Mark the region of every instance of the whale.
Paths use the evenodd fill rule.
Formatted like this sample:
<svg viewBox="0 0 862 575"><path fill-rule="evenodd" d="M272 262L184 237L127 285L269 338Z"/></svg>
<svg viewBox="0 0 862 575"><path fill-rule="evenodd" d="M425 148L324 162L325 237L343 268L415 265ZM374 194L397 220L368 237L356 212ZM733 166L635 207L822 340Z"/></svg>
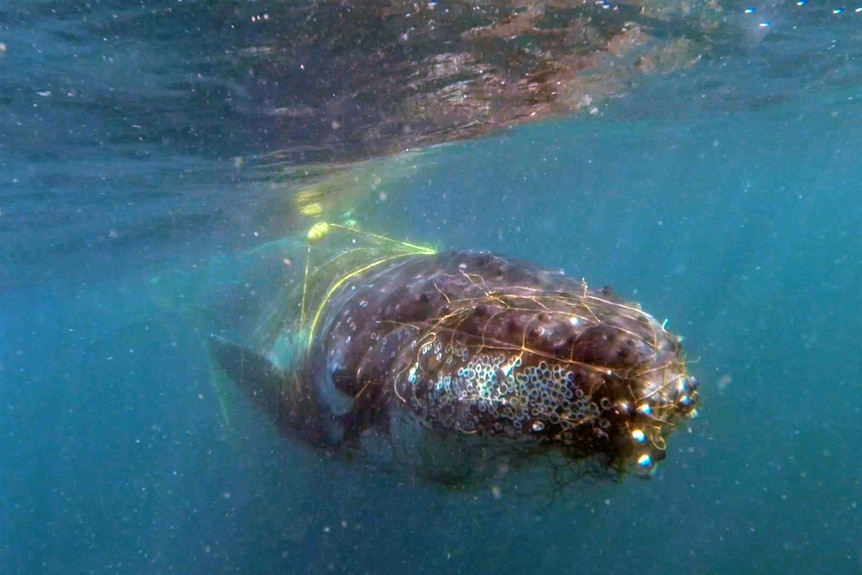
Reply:
<svg viewBox="0 0 862 575"><path fill-rule="evenodd" d="M244 345L216 333L209 335L209 349L219 368L282 434L318 449L385 468L405 470L421 478L457 486L483 481L513 469L564 468L577 476L589 473L620 477L630 473L648 478L667 455L667 437L696 414L700 401L697 378L688 373L680 338L635 303L619 297L608 288L592 289L584 279L569 278L562 271L484 251L456 250L442 251L414 247L337 253L320 267L306 266L302 293L293 297L294 318L282 319L268 327L268 345Z"/></svg>

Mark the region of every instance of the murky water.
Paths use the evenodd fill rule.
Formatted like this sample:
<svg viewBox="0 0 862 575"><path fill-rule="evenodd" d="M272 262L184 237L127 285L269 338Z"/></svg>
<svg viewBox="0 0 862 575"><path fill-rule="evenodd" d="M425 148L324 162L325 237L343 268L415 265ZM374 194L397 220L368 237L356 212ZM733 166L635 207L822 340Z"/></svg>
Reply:
<svg viewBox="0 0 862 575"><path fill-rule="evenodd" d="M0 554L1 571L13 573L268 572L522 572L540 570L670 573L848 573L862 570L860 447L855 441L860 409L859 309L862 137L862 13L851 5L701 3L685 9L656 2L568 8L562 4L390 4L390 11L327 4L156 2L7 2L0 10ZM503 490L451 491L340 463L278 436L241 397L216 387L204 337L232 302L212 300L212 286L247 281L236 259L269 241L299 234L321 217L354 218L367 228L441 247L488 249L554 266L637 300L682 335L705 399L701 417L672 437L667 462L650 481L578 482L549 500Z"/></svg>

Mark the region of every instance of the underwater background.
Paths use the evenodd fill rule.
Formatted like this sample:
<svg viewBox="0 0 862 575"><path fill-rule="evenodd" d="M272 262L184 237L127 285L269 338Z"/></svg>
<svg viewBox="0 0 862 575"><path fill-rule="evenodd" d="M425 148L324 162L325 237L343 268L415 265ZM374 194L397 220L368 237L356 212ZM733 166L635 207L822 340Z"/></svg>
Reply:
<svg viewBox="0 0 862 575"><path fill-rule="evenodd" d="M862 7L830 2L691 3L715 19L708 46L688 65L623 80L587 106L529 121L498 122L485 131L432 138L387 150L380 139L329 138L292 124L296 137L279 132L255 104L264 96L244 85L245 67L229 68L220 58L238 41L240 23L263 23L285 6L278 2L33 2L0 3L0 573L519 573L543 571L590 573L861 573L862 569L862 179ZM337 179L318 199L364 204L352 213L366 230L438 246L490 250L552 266L632 298L682 336L704 402L699 417L671 437L667 459L650 480L580 481L546 497L525 496L505 489L448 490L334 461L279 436L253 409L217 386L204 341L216 314L208 286L246 282L236 261L264 243L305 232L294 198L310 173L319 189L346 169L350 186ZM320 74L338 77L339 69L303 56ZM382 120L372 115L349 129L360 135ZM314 117L314 111L293 107L289 119ZM257 28L251 44L267 45L266 32ZM664 34L695 37L689 28ZM443 2L422 5L443 11Z"/></svg>

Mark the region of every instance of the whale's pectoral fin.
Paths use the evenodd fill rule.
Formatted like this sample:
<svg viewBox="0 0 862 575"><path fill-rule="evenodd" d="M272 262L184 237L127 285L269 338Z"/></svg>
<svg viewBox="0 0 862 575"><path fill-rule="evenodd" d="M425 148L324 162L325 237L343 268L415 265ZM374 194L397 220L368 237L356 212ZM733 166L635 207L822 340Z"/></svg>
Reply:
<svg viewBox="0 0 862 575"><path fill-rule="evenodd" d="M208 339L209 347L219 366L232 381L249 397L259 410L266 414L281 432L299 437L316 445L322 441L321 424L317 416L314 397L310 395L308 390L298 389L296 383L283 371L262 355L215 335L210 335Z"/></svg>
<svg viewBox="0 0 862 575"><path fill-rule="evenodd" d="M271 361L261 355L215 335L209 335L209 347L218 364L228 377L241 388L244 393L250 397L257 407L277 423L279 418L289 414L290 407L282 391L285 387L286 377Z"/></svg>

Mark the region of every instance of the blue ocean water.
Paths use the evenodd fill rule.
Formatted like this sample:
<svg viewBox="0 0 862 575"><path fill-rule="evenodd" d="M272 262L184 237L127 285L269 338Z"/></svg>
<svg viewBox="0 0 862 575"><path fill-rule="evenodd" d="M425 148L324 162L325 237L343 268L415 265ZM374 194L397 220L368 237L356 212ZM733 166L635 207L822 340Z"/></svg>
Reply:
<svg viewBox="0 0 862 575"><path fill-rule="evenodd" d="M455 493L347 466L277 436L254 410L215 387L205 345L212 301L206 286L245 280L225 261L294 230L283 190L260 178L245 178L235 158L273 144L246 125L245 135L206 97L186 102L170 58L201 66L205 58L168 32L153 45L140 33L100 35L86 24L94 13L80 4L12 3L2 14L0 193L0 573L514 573L573 570L583 573L862 573L862 450L858 441L861 404L862 208L859 183L862 179L862 16L854 6L756 5L727 5L740 23L724 42L732 46L683 71L645 80L590 113L525 125L433 150L430 165L380 200L375 222L385 231L442 246L488 249L558 267L639 301L682 335L705 399L701 417L671 438L668 460L652 479L574 484L549 499L488 490Z"/></svg>

